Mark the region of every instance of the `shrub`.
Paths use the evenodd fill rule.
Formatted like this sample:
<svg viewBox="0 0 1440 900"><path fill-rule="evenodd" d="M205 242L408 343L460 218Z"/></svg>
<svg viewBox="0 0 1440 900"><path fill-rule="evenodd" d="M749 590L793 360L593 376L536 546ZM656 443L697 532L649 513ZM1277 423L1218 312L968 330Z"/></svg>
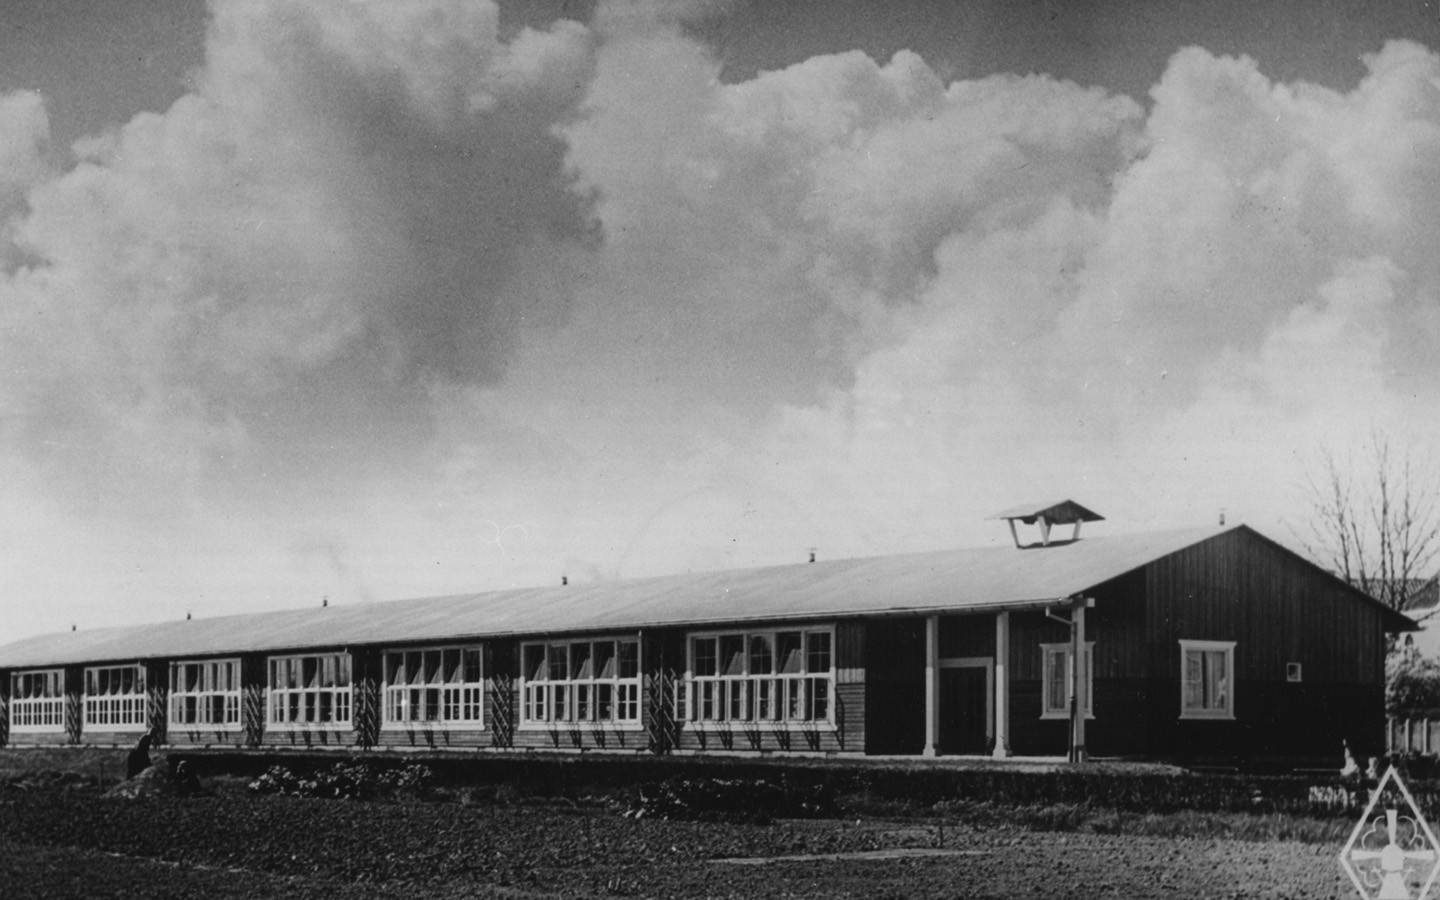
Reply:
<svg viewBox="0 0 1440 900"><path fill-rule="evenodd" d="M400 796L421 796L428 790L434 777L427 766L416 764L378 771L367 764L338 762L331 766L302 776L281 765L272 766L248 786L253 793L333 799L371 799L381 795Z"/></svg>
<svg viewBox="0 0 1440 900"><path fill-rule="evenodd" d="M767 823L776 818L818 818L835 814L835 807L829 791L824 786L796 787L782 779L775 781L759 778L722 779L718 778L676 776L659 783L642 785L624 815L634 818L651 817L665 819Z"/></svg>

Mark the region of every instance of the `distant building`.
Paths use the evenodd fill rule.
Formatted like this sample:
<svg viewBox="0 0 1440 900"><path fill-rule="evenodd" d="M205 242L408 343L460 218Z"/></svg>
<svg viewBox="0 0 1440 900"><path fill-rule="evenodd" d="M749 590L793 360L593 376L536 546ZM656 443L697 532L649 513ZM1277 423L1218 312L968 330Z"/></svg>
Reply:
<svg viewBox="0 0 1440 900"><path fill-rule="evenodd" d="M1415 629L1414 622L1246 526L1078 539L1079 523L1100 518L1068 501L1002 513L1012 526L1038 524L1042 540L1013 546L912 554L351 606L342 605L41 636L0 647L0 743L130 745L147 730L168 747L429 747L492 751L1063 756L1068 753L1184 761L1341 760L1343 739L1360 756L1385 747L1384 670L1386 635Z"/></svg>

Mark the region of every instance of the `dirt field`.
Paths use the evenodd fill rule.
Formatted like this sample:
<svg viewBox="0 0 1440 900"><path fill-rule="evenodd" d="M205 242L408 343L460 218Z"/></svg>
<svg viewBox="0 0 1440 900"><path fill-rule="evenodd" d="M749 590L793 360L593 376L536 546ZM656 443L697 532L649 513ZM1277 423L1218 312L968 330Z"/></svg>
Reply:
<svg viewBox="0 0 1440 900"><path fill-rule="evenodd" d="M56 783L0 790L0 895L6 898L173 897L248 898L327 896L340 898L565 897L913 898L938 897L1350 897L1355 892L1334 861L1339 848L1323 844L1182 839L1030 831L1006 826L981 829L952 823L827 820L751 825L634 820L604 807L352 802L252 795L231 791L199 798L110 799L83 785Z"/></svg>

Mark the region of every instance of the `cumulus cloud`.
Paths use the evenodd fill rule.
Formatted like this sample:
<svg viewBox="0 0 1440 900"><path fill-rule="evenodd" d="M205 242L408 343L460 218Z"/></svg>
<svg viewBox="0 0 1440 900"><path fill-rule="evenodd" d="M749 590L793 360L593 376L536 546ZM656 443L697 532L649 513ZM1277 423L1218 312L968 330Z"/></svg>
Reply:
<svg viewBox="0 0 1440 900"><path fill-rule="evenodd" d="M0 530L47 562L57 557L26 525L66 534L61 550L95 559L93 585L137 558L183 559L182 572L126 575L125 591L204 594L221 610L329 593L334 601L796 560L812 545L829 557L1009 539L980 517L1013 502L1073 495L1128 527L1209 522L1219 506L1272 530L1295 510L1296 461L1319 442L1436 419L1440 374L1428 359L1440 330L1440 59L1422 46L1395 42L1368 59L1369 75L1350 92L1269 81L1252 60L1181 49L1147 98L1129 98L1035 74L947 83L917 54L836 53L727 85L716 56L683 28L725 7L605 3L589 25L565 22L503 38L490 4L220 5L195 91L170 108L83 143L72 169L43 169L44 110L24 95L0 103L14 175L0 186L13 242L0 304L0 450L17 474ZM39 564L7 570L4 587L47 581Z"/></svg>

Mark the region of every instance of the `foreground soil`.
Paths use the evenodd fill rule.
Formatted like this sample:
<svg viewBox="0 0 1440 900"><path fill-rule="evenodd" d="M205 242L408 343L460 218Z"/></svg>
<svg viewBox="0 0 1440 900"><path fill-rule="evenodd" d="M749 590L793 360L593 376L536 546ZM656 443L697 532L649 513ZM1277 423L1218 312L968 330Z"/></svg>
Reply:
<svg viewBox="0 0 1440 900"><path fill-rule="evenodd" d="M558 806L355 802L225 793L202 798L115 799L72 785L54 784L0 790L0 896L7 898L171 897L252 898L327 896L339 898L566 897L746 898L1109 897L1350 897L1355 891L1335 863L1339 848L1321 844L1154 838L908 822L826 820L750 825L627 819L614 809Z"/></svg>

